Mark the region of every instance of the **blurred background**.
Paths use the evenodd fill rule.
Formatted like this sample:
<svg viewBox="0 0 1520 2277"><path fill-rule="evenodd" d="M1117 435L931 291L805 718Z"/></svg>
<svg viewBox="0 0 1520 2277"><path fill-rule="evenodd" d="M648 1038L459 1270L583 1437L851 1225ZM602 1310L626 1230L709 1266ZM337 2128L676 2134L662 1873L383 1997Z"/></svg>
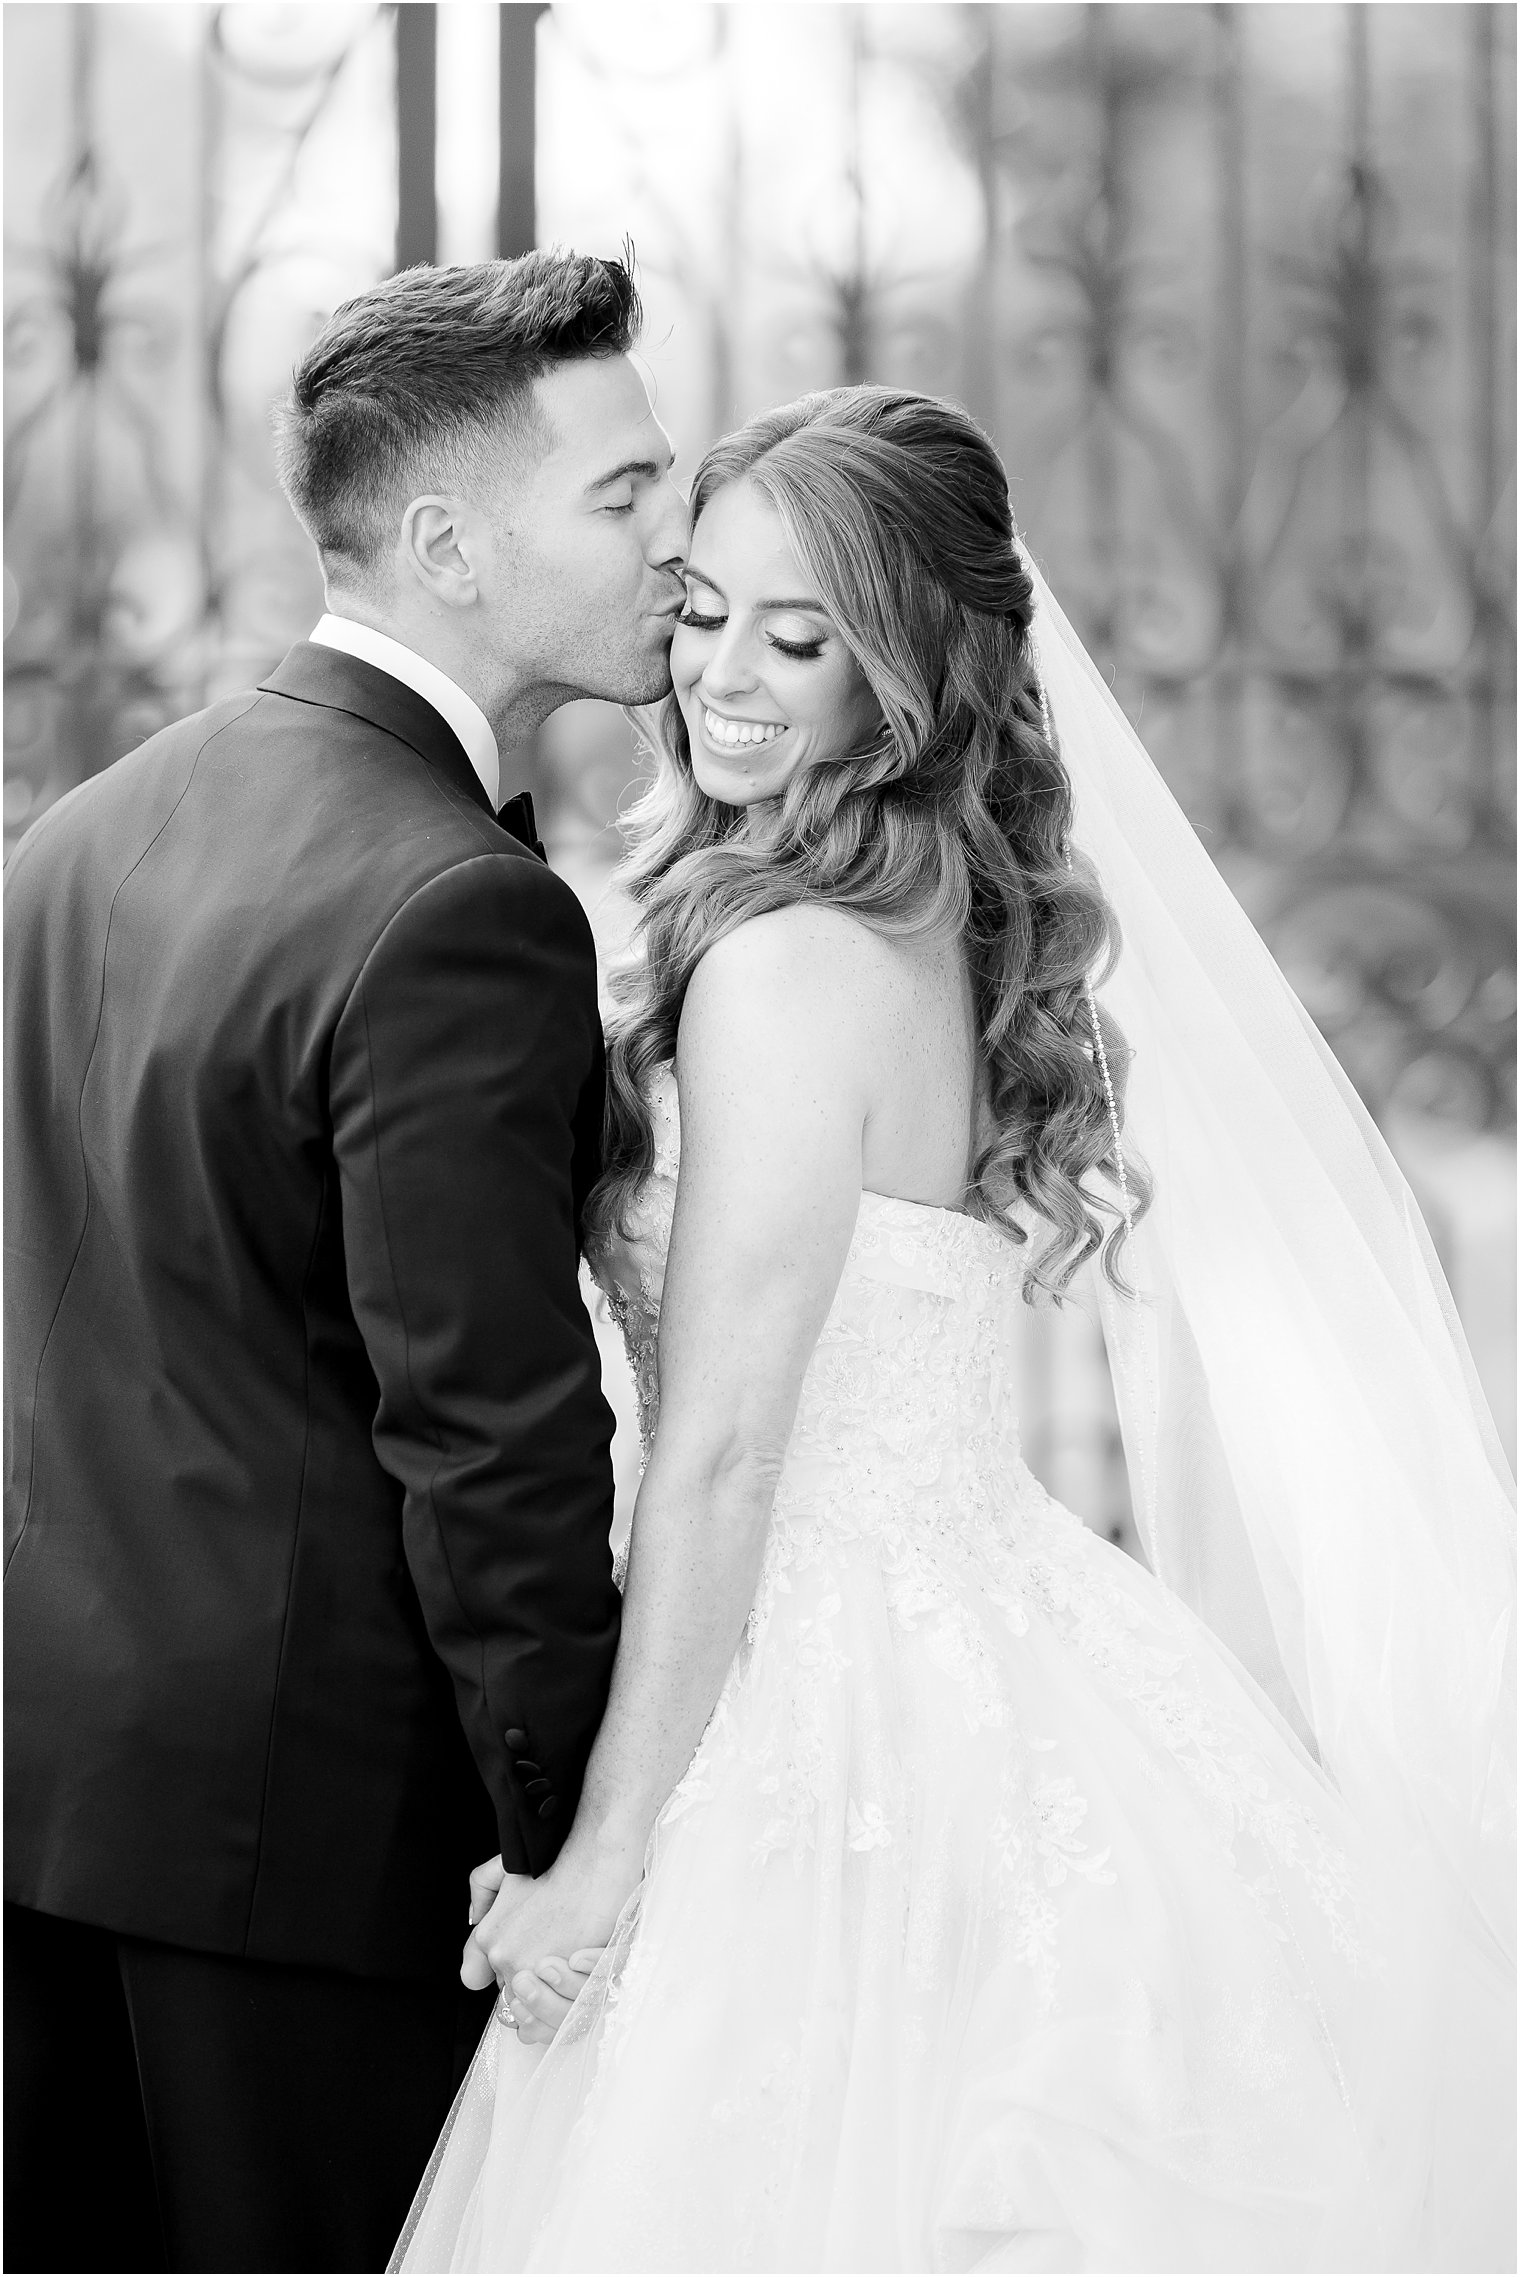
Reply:
<svg viewBox="0 0 1520 2277"><path fill-rule="evenodd" d="M988 425L1008 463L1019 526L1187 810L1382 1125L1426 1208L1506 1442L1514 1446L1515 12L1511 5L828 4L586 3L8 5L5 10L6 845L60 794L171 718L255 680L321 613L316 563L274 485L268 411L301 348L336 303L398 265L479 259L545 242L610 253L633 237L648 311L643 357L687 473L712 437L761 406L821 385L872 378L954 394ZM1097 1333L1082 1311L1030 1321L1022 1401L1029 1458L1056 1492L1120 1539L1129 1527L1122 1463ZM608 879L634 754L620 714L589 703L562 712L516 760L551 850L611 944L623 925Z"/></svg>

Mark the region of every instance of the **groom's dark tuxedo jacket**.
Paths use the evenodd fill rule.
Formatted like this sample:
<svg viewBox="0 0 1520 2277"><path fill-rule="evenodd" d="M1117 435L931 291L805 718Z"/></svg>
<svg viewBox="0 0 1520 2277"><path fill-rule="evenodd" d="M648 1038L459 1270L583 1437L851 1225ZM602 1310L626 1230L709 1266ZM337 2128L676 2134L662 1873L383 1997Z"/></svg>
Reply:
<svg viewBox="0 0 1520 2277"><path fill-rule="evenodd" d="M31 1908L201 1950L405 1977L455 1971L466 1928L467 1868L499 1847L509 1871L542 1871L567 1832L606 1693L619 1622L609 1559L610 1422L577 1278L577 1212L596 1170L603 1079L591 935L574 895L492 813L464 750L431 705L365 661L303 643L260 688L172 726L51 809L17 849L6 886L6 1891Z"/></svg>

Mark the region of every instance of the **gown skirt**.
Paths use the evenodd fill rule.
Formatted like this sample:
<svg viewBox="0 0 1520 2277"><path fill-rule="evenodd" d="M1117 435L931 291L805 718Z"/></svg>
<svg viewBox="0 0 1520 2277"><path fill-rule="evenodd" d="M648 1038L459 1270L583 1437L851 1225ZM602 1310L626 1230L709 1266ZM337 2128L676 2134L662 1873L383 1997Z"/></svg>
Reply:
<svg viewBox="0 0 1520 2277"><path fill-rule="evenodd" d="M1051 1499L1022 1461L1014 1412L1019 1255L997 1230L961 1215L867 1193L838 1293L806 1375L746 1633L695 1758L655 1825L643 1875L598 1966L552 2046L533 2049L491 2024L391 2264L406 2271L1287 2270L1499 2267L1464 2255L1461 2208L1437 2209L1448 2258L1431 2263L1426 2182L1441 2019L1414 1898L1368 1858L1331 1782L1231 1654L1142 1566ZM666 1154L632 1238L596 1266L617 1296L647 1422L655 1408L654 1337L676 1164L668 1122Z"/></svg>

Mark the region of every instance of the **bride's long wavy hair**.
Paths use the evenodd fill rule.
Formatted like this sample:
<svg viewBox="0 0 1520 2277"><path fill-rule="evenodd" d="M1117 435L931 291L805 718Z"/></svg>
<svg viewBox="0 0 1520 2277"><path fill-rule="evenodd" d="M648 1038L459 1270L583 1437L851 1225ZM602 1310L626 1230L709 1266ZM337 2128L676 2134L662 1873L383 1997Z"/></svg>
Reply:
<svg viewBox="0 0 1520 2277"><path fill-rule="evenodd" d="M1119 948L1117 924L1090 863L1071 846L1072 798L1068 776L1045 727L1030 630L1034 589L1015 540L1006 476L991 443L958 407L914 393L863 385L817 393L759 416L708 452L692 488L693 519L723 486L746 479L772 508L877 699L884 724L866 749L799 771L784 789L777 830L759 847L746 836L743 809L710 799L694 780L685 723L675 696L637 717L654 759L652 779L624 823L628 852L618 878L638 907L632 954L613 978L605 1168L587 1211L592 1235L621 1226L626 1206L654 1161L649 1089L656 1068L673 1058L686 987L706 950L750 917L796 903L830 903L887 936L961 940L972 979L986 1100L965 1205L1031 1248L1024 1294L1059 1298L1080 1265L1097 1251L1116 1287L1124 1234L1114 1133L1083 984L1108 972ZM1115 1022L1100 1014L1106 1058L1120 1111L1128 1053ZM1142 1165L1125 1160L1132 1210L1146 1207L1151 1189Z"/></svg>

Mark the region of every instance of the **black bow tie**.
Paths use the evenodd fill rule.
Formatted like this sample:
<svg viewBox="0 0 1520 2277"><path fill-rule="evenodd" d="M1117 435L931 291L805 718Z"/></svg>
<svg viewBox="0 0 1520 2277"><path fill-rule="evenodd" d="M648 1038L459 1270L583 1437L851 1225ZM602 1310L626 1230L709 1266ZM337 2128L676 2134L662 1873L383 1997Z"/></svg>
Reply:
<svg viewBox="0 0 1520 2277"><path fill-rule="evenodd" d="M496 816L499 826L537 855L540 860L547 860L545 850L537 835L532 795L523 791L505 801Z"/></svg>

